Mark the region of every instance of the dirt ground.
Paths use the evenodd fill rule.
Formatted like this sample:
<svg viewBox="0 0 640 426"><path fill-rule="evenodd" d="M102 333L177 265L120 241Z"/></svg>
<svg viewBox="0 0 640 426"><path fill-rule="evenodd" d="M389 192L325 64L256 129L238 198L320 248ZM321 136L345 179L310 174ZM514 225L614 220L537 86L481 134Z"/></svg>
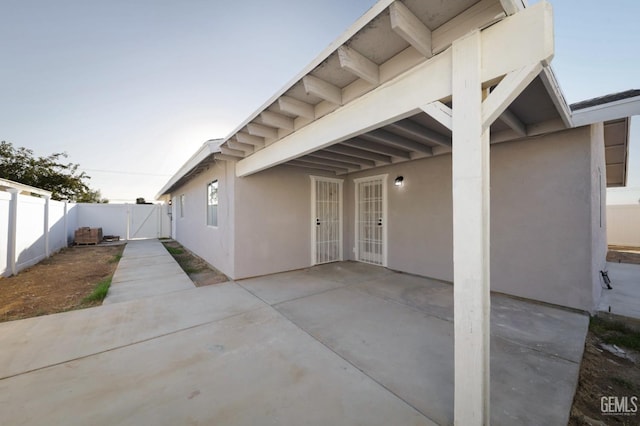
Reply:
<svg viewBox="0 0 640 426"><path fill-rule="evenodd" d="M211 266L205 261L185 248L179 243L173 240L162 240L162 242L169 252L174 258L197 287L216 284L228 281L228 277L221 272Z"/></svg>
<svg viewBox="0 0 640 426"><path fill-rule="evenodd" d="M640 425L640 338L640 334L620 323L611 322L606 319L595 318L591 320L580 371L579 384L574 398L569 425L575 426L592 425ZM626 415L614 415L602 413L602 397L617 397L620 402L626 397L630 408L635 408L630 402L632 396L637 397L637 412ZM636 248L610 247L606 261L640 264L640 251ZM603 348L614 343L625 353L615 354ZM606 402L611 400L605 400L605 410L607 409Z"/></svg>
<svg viewBox="0 0 640 426"><path fill-rule="evenodd" d="M92 293L97 283L113 274L125 245L101 245L77 246L66 248L40 263L20 272L15 276L0 279L0 322L26 318L94 306L102 302L84 302L83 299Z"/></svg>

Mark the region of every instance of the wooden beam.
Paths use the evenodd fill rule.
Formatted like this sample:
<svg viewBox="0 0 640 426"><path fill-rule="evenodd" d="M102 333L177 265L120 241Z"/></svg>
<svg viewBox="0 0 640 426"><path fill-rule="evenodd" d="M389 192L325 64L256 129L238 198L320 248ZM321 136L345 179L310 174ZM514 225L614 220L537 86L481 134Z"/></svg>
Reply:
<svg viewBox="0 0 640 426"><path fill-rule="evenodd" d="M247 127L249 134L270 139L278 139L278 134L277 129L259 124L255 123L248 123Z"/></svg>
<svg viewBox="0 0 640 426"><path fill-rule="evenodd" d="M335 172L336 173L346 174L349 170L345 168L331 166L325 165L321 166L318 164L300 160L292 160L287 163L295 166L307 168L318 169Z"/></svg>
<svg viewBox="0 0 640 426"><path fill-rule="evenodd" d="M312 75L303 76L303 85L306 93L316 96L329 102L338 105L342 105L342 92L340 88L334 85Z"/></svg>
<svg viewBox="0 0 640 426"><path fill-rule="evenodd" d="M372 84L376 85L380 82L378 65L355 50L347 46L342 46L338 48L338 57L341 68L345 69L362 79Z"/></svg>
<svg viewBox="0 0 640 426"><path fill-rule="evenodd" d="M419 112L421 106L451 97L451 49L447 49L389 81L350 102L341 108L314 121L237 163L236 170L237 177L246 176L317 150L342 142L366 132L414 115ZM510 72L533 62L548 61L553 55L553 24L551 8L546 0L542 1L481 31L482 43L482 56L481 79L483 83L492 82Z"/></svg>
<svg viewBox="0 0 640 426"><path fill-rule="evenodd" d="M506 124L518 134L518 135L523 137L527 135L527 128L525 124L508 108L500 115L499 119Z"/></svg>
<svg viewBox="0 0 640 426"><path fill-rule="evenodd" d="M524 66L507 74L504 78L495 88L482 104L483 128L485 130L489 128L493 123L537 76L542 71L543 67L541 62L537 61Z"/></svg>
<svg viewBox="0 0 640 426"><path fill-rule="evenodd" d="M478 30L453 43L452 51L453 141L452 164L453 212L454 322L454 355L455 361L454 376L454 423L461 425L490 425L490 240L489 149L489 130L482 130L482 87L481 68L482 38Z"/></svg>
<svg viewBox="0 0 640 426"><path fill-rule="evenodd" d="M367 159L372 160L378 163L384 163L389 164L393 161L390 156L382 154L360 149L353 147L340 144L341 145L334 145L325 148L326 151L358 157Z"/></svg>
<svg viewBox="0 0 640 426"><path fill-rule="evenodd" d="M425 145L416 141L405 138L387 131L378 129L360 136L366 139L385 144L402 149L408 150L412 152L420 152L431 155L432 151L431 147Z"/></svg>
<svg viewBox="0 0 640 426"><path fill-rule="evenodd" d="M268 126L290 130L294 130L294 120L291 118L281 114L266 110L261 113L260 117L263 123Z"/></svg>
<svg viewBox="0 0 640 426"><path fill-rule="evenodd" d="M224 161L232 161L234 162L240 160L240 158L223 154L216 153L215 155L214 153L214 159Z"/></svg>
<svg viewBox="0 0 640 426"><path fill-rule="evenodd" d="M435 101L420 107L422 111L441 124L445 127L450 130L452 129L452 110L446 105L439 101Z"/></svg>
<svg viewBox="0 0 640 426"><path fill-rule="evenodd" d="M315 119L315 115L314 106L305 102L286 96L281 96L278 100L278 104L279 108L283 111L297 116L306 118L311 119Z"/></svg>
<svg viewBox="0 0 640 426"><path fill-rule="evenodd" d="M246 153L253 153L255 149L254 145L242 143L232 139L228 139L226 143L227 146L232 149L243 151Z"/></svg>
<svg viewBox="0 0 640 426"><path fill-rule="evenodd" d="M264 138L263 138L256 136L251 135L247 133L242 132L238 132L235 136L238 141L242 143L250 144L256 147L256 148L260 148L264 147L265 143Z"/></svg>
<svg viewBox="0 0 640 426"><path fill-rule="evenodd" d="M388 127L402 131L411 135L412 136L424 141L434 143L442 146L451 147L451 140L449 137L436 132L428 128L422 126L417 123L410 120L402 120L389 125Z"/></svg>
<svg viewBox="0 0 640 426"><path fill-rule="evenodd" d="M241 158L245 156L245 153L242 151L225 147L226 146L220 146L221 153L225 155Z"/></svg>
<svg viewBox="0 0 640 426"><path fill-rule="evenodd" d="M343 142L344 145L369 151L381 154L386 155L403 159L411 159L410 151L404 150L363 139L354 138Z"/></svg>
<svg viewBox="0 0 640 426"><path fill-rule="evenodd" d="M394 31L423 55L427 58L432 58L431 30L425 25L400 1L396 1L390 5L389 12L390 10L391 27Z"/></svg>
<svg viewBox="0 0 640 426"><path fill-rule="evenodd" d="M300 160L306 161L312 163L320 164L330 166L345 168L350 170L354 170L356 171L362 169L361 165L354 163L349 163L341 161L334 160L317 157L313 154L311 154L300 158Z"/></svg>
<svg viewBox="0 0 640 426"><path fill-rule="evenodd" d="M369 159L331 152L324 150L313 152L312 156L315 157L335 160L353 164L357 164L365 166L373 167L376 165L375 161Z"/></svg>

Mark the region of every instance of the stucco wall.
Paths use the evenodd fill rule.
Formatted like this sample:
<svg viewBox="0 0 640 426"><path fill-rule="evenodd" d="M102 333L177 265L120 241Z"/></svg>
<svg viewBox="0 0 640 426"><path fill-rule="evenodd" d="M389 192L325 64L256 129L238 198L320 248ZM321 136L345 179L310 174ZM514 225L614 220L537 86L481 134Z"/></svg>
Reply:
<svg viewBox="0 0 640 426"><path fill-rule="evenodd" d="M310 175L301 169L285 166L279 166L247 177L236 179L236 240L237 254L235 264L236 279L307 267L311 265L311 184Z"/></svg>
<svg viewBox="0 0 640 426"><path fill-rule="evenodd" d="M604 127L602 122L591 126L590 130L591 136L591 189L592 193L591 200L591 236L592 240L591 251L591 276L593 304L591 310L595 310L597 303L600 299L602 291L602 284L600 271L606 269L606 257L608 248L607 241L606 181L605 147L604 144Z"/></svg>
<svg viewBox="0 0 640 426"><path fill-rule="evenodd" d="M172 193L174 238L186 247L228 276L234 277L234 242L233 238L234 226L233 216L234 208L234 179L232 167L223 162L217 162L191 180L185 185ZM218 227L207 226L206 218L207 208L207 184L217 179L219 183ZM180 216L179 199L184 193L185 199L185 208L184 217Z"/></svg>
<svg viewBox="0 0 640 426"><path fill-rule="evenodd" d="M592 174L590 129L586 127L527 141L492 145L491 152L491 273L492 290L557 304L590 310L594 305L592 286ZM354 193L353 178L388 173L388 268L449 281L453 279L452 240L451 156L447 155L392 166L350 175L345 187L346 207L345 254L353 259ZM397 175L404 176L404 186L398 189L392 183Z"/></svg>
<svg viewBox="0 0 640 426"><path fill-rule="evenodd" d="M629 205L610 205L606 207L607 233L608 244L635 247L640 247L640 204Z"/></svg>

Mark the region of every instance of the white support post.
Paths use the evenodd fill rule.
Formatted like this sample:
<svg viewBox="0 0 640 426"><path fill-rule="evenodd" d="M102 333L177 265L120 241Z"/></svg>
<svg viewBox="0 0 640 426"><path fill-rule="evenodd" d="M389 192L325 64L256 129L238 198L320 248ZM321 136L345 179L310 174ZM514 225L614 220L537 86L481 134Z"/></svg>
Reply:
<svg viewBox="0 0 640 426"><path fill-rule="evenodd" d="M490 306L489 197L489 130L482 131L482 42L480 32L475 31L453 43L452 55L453 143L452 165L453 169L453 233L455 366L454 419L456 425L472 426L490 424Z"/></svg>
<svg viewBox="0 0 640 426"><path fill-rule="evenodd" d="M13 188L8 188L7 190L11 195L9 211L9 222L7 254L7 264L10 275L14 275L17 273L16 262L16 253L17 231L18 190L18 189Z"/></svg>
<svg viewBox="0 0 640 426"><path fill-rule="evenodd" d="M64 247L68 247L69 243L68 236L68 200L64 200Z"/></svg>
<svg viewBox="0 0 640 426"><path fill-rule="evenodd" d="M49 220L50 196L44 196L45 200L44 209L44 226L43 233L44 231L45 252L45 256L47 259L50 255L50 239Z"/></svg>

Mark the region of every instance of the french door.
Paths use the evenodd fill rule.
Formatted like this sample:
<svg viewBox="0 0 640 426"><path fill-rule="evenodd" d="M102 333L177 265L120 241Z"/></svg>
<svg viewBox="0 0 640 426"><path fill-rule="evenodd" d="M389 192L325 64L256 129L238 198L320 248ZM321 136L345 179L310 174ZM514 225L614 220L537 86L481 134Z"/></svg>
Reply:
<svg viewBox="0 0 640 426"><path fill-rule="evenodd" d="M386 222L387 210L387 188L386 184L387 174L354 180L355 185L356 209L355 225L356 259L362 262L386 266L386 250L387 228Z"/></svg>
<svg viewBox="0 0 640 426"><path fill-rule="evenodd" d="M343 184L342 180L311 176L312 192L312 229L311 233L312 237L312 264L319 264L339 261L343 259L343 243L342 210Z"/></svg>

